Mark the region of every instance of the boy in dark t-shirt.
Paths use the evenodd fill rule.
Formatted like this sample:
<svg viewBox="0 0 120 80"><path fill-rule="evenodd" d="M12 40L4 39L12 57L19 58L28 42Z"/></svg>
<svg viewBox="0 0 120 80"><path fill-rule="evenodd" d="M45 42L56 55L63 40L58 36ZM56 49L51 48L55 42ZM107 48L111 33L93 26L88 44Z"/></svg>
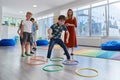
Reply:
<svg viewBox="0 0 120 80"><path fill-rule="evenodd" d="M60 15L58 18L58 22L57 23L52 25L48 30L48 36L50 40L49 47L47 55L47 61L48 63L48 59L51 57L51 53L54 46L56 44L60 45L64 50L65 54L67 58L67 60L70 60L70 56L66 47L64 43L61 38L62 31L66 31L67 36L66 41L67 42L68 42L69 36L69 32L68 32L66 27L64 26L65 20L65 16L64 15Z"/></svg>

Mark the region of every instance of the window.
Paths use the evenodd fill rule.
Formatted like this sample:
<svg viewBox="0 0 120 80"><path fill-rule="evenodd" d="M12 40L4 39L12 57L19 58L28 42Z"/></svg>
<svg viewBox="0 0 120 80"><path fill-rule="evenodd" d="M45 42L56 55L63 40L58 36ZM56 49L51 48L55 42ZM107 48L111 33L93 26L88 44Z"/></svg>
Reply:
<svg viewBox="0 0 120 80"><path fill-rule="evenodd" d="M74 16L76 16L78 24L78 26L76 30L77 37L78 36L100 36L98 37L102 36L120 36L120 5L119 7L120 3L120 0L104 0L104 1L99 2L89 5L77 8L78 7L72 8L74 12ZM47 27L50 27L53 22L53 17L42 17L40 20L40 26L42 26L41 33L42 31L41 36L43 36L47 37L47 33L44 32L49 28ZM66 15L68 9L65 9L60 11L60 14ZM43 21L43 19L46 19L47 22ZM110 3L108 5L107 1ZM108 32L108 35L107 34Z"/></svg>
<svg viewBox="0 0 120 80"><path fill-rule="evenodd" d="M77 8L73 8L72 11L73 9L73 16L75 16L76 18L77 14Z"/></svg>
<svg viewBox="0 0 120 80"><path fill-rule="evenodd" d="M91 9L91 36L106 36L106 19L105 6L103 5L104 6L100 6L92 8Z"/></svg>
<svg viewBox="0 0 120 80"><path fill-rule="evenodd" d="M47 18L43 19L42 19L38 21L39 28L38 37L39 38L46 39L47 37L46 32L47 22Z"/></svg>
<svg viewBox="0 0 120 80"><path fill-rule="evenodd" d="M44 25L43 20L44 19L39 19L41 20L37 21L39 29L38 28L38 33L37 38L42 39L42 35L43 31L42 33L43 29L43 23Z"/></svg>
<svg viewBox="0 0 120 80"><path fill-rule="evenodd" d="M89 13L88 9L79 9L77 15L78 28L76 29L77 35L78 36L89 36Z"/></svg>
<svg viewBox="0 0 120 80"><path fill-rule="evenodd" d="M46 27L46 38L48 35L47 31L48 29L49 28L50 28L52 24L53 26L53 17L49 17L47 18Z"/></svg>
<svg viewBox="0 0 120 80"><path fill-rule="evenodd" d="M117 3L109 4L109 36L120 36L120 5L119 7L120 3L120 2Z"/></svg>
<svg viewBox="0 0 120 80"><path fill-rule="evenodd" d="M48 20L48 27L50 27L53 23L53 17L49 17Z"/></svg>
<svg viewBox="0 0 120 80"><path fill-rule="evenodd" d="M53 17L49 16L45 17L39 18L38 22L37 20L39 27L38 33L37 37L40 39L47 39L47 31L49 27L53 24Z"/></svg>
<svg viewBox="0 0 120 80"><path fill-rule="evenodd" d="M3 25L14 26L18 27L19 26L22 19L23 18L19 18L11 17L3 16L2 21L2 23Z"/></svg>

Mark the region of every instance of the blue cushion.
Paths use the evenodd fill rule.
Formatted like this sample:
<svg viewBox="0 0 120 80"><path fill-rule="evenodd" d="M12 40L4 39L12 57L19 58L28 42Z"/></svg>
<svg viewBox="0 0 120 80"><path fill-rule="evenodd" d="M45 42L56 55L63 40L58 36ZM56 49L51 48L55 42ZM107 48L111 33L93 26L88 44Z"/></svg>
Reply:
<svg viewBox="0 0 120 80"><path fill-rule="evenodd" d="M14 39L17 40L19 39L19 36L15 36Z"/></svg>
<svg viewBox="0 0 120 80"><path fill-rule="evenodd" d="M16 43L17 43L17 42L19 38L19 36L15 36L14 39Z"/></svg>
<svg viewBox="0 0 120 80"><path fill-rule="evenodd" d="M115 40L113 41L109 41L105 43L102 44L101 47L102 50L120 50L120 41Z"/></svg>
<svg viewBox="0 0 120 80"><path fill-rule="evenodd" d="M48 45L48 41L46 40L37 40L36 44L37 42L37 46L44 46Z"/></svg>
<svg viewBox="0 0 120 80"><path fill-rule="evenodd" d="M15 42L16 44L15 40L11 39L2 39L0 42L0 46L15 46Z"/></svg>

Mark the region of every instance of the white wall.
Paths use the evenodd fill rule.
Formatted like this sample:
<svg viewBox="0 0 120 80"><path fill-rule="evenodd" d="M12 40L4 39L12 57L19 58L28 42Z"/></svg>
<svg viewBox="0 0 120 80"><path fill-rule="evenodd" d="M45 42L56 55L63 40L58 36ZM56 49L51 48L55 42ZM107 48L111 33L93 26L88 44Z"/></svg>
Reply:
<svg viewBox="0 0 120 80"><path fill-rule="evenodd" d="M1 39L5 39L8 38L8 26L4 25L0 26L0 31Z"/></svg>
<svg viewBox="0 0 120 80"><path fill-rule="evenodd" d="M0 4L0 26L2 23L2 6Z"/></svg>
<svg viewBox="0 0 120 80"><path fill-rule="evenodd" d="M2 18L2 7L0 3L0 41L2 36L1 34L1 30Z"/></svg>
<svg viewBox="0 0 120 80"><path fill-rule="evenodd" d="M19 35L17 33L18 27L8 27L8 38L14 38L14 37Z"/></svg>
<svg viewBox="0 0 120 80"><path fill-rule="evenodd" d="M3 39L9 39L13 38L18 35L17 33L18 27L10 27L5 25L1 25L3 26L0 26L0 40Z"/></svg>
<svg viewBox="0 0 120 80"><path fill-rule="evenodd" d="M25 18L25 14L23 15L19 15L8 13L2 13L2 16L5 16L18 18Z"/></svg>

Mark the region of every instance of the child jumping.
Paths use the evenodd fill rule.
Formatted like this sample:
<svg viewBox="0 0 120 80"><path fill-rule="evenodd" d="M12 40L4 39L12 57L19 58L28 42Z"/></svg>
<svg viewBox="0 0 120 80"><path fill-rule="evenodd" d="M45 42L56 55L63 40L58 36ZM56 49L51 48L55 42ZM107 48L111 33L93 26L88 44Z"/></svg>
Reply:
<svg viewBox="0 0 120 80"><path fill-rule="evenodd" d="M67 36L66 41L67 43L69 38L69 33L67 29L64 25L65 21L65 16L64 15L60 15L58 18L58 22L57 23L52 25L48 30L48 37L50 40L49 47L47 55L47 61L48 63L48 59L51 57L51 53L54 46L56 44L60 45L63 49L67 58L67 60L70 60L70 56L66 47L64 43L61 38L62 31L66 31Z"/></svg>

